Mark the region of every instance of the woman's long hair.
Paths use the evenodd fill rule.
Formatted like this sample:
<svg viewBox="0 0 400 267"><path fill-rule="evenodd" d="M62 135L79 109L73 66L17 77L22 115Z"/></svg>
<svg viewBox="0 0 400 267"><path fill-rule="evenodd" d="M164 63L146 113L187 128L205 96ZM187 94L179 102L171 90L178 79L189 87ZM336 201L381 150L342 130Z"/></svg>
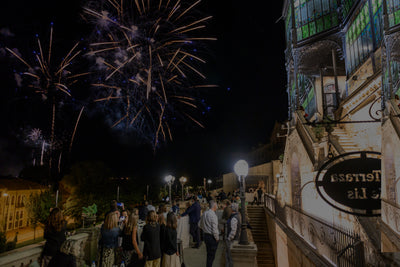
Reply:
<svg viewBox="0 0 400 267"><path fill-rule="evenodd" d="M104 224L104 228L108 230L110 230L116 227L118 227L118 216L116 212L111 212L109 213L108 213L105 219Z"/></svg>
<svg viewBox="0 0 400 267"><path fill-rule="evenodd" d="M173 212L169 212L167 215L167 220L166 227L173 228L171 229L176 229L177 227L177 219L174 213Z"/></svg>
<svg viewBox="0 0 400 267"><path fill-rule="evenodd" d="M137 226L138 218L133 212L129 217L128 222L125 226L124 229L124 234L128 235L131 234L134 228L135 227Z"/></svg>
<svg viewBox="0 0 400 267"><path fill-rule="evenodd" d="M50 213L47 224L46 226L47 230L54 231L58 232L61 231L65 224L64 218L62 213L60 209L58 208L53 208Z"/></svg>
<svg viewBox="0 0 400 267"><path fill-rule="evenodd" d="M153 225L157 223L158 217L158 216L155 211L152 210L150 211L149 212L146 219L146 224L151 224Z"/></svg>

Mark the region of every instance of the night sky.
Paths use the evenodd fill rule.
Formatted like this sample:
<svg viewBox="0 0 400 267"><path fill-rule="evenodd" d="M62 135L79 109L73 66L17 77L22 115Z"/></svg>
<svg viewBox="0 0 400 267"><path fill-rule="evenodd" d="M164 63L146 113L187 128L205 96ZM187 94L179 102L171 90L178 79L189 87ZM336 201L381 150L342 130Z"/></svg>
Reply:
<svg viewBox="0 0 400 267"><path fill-rule="evenodd" d="M102 118L98 116L90 116L90 112L84 114L79 125L73 149L72 161L87 160L101 160L111 167L117 175L137 175L152 179L162 179L168 172L178 177L184 175L198 180L203 177L216 177L232 171L234 163L240 156L261 144L267 143L275 121L282 122L287 118L287 108L286 79L284 61L284 25L282 21L275 23L280 17L283 1L269 1L267 10L264 2L259 3L234 0L203 0L200 6L202 13L214 16L207 27L208 36L217 37L217 41L207 42L207 63L202 68L210 84L217 84L218 88L207 89L204 98L209 109L202 117L203 129L188 120L187 124L173 130L174 140L161 146L154 152L150 145L136 145L130 138L117 134L104 125ZM21 53L28 54L34 44L36 32L43 36L48 34L50 22L54 22L55 49L66 51L70 49L74 43L89 32L80 17L82 1L6 1L0 10L0 48L16 46ZM0 114L3 126L0 136L0 175L16 174L30 160L29 151L21 140L21 132L38 110L35 106L25 107L22 100L16 99L17 95L10 62L3 53L0 53L1 64L0 69L2 77L0 87L2 91ZM8 35L6 29L14 36Z"/></svg>

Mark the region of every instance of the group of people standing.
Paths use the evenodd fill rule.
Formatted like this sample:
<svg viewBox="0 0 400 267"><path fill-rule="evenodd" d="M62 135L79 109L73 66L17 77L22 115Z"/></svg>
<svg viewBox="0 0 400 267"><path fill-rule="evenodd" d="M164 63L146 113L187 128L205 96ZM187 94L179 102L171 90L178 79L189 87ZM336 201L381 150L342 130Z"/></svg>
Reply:
<svg viewBox="0 0 400 267"><path fill-rule="evenodd" d="M190 231L194 244L193 248L199 248L202 243L200 231L202 232L203 240L206 246L207 255L206 266L208 267L212 267L220 239L221 233L223 237L225 248L225 267L233 267L232 257L230 248L233 241L239 239L241 220L240 214L238 212L239 205L235 202L231 203L228 199L224 199L224 209L220 223L216 212L218 208L218 204L214 200L210 200L208 209L201 215L201 207L197 198L193 198L191 204L181 216L189 215ZM224 225L220 234L220 229L219 225L221 223Z"/></svg>
<svg viewBox="0 0 400 267"><path fill-rule="evenodd" d="M139 212L136 208L130 215L128 211L121 211L127 213L128 217L121 220L119 211L113 208L106 215L105 221L101 228L101 236L99 241L100 253L99 265L103 267L112 267L115 263L124 262L124 266L167 267L180 267L180 262L177 241L177 218L174 212L168 212L160 206L158 215L154 209L147 211L146 222L140 235L138 226ZM144 244L142 253L139 247L139 238ZM121 242L118 241L122 238Z"/></svg>
<svg viewBox="0 0 400 267"><path fill-rule="evenodd" d="M212 267L220 239L224 238L226 267L232 267L233 265L230 248L233 241L239 239L241 221L237 203L224 200L224 208L221 221L220 222L216 213L219 205L214 200L210 200L208 209L201 215L201 206L197 198L193 197L183 213L179 215L179 207L175 203L168 212L165 205L160 205L157 212L150 202L146 207L146 221L140 234L139 225L139 209L133 209L131 213L126 210L119 211L116 201L112 201L110 211L106 213L104 222L100 229L98 266L105 267L111 267L123 262L125 266L150 267L181 267L177 235L178 216L185 216L189 215L190 233L193 239L193 248L199 248L204 240L207 252L207 267ZM55 207L51 212L43 234L46 241L41 258L43 267L52 266L76 266L76 261L73 240L66 238L66 223L60 209ZM139 245L139 240L143 242L142 250ZM222 221L224 227L219 229Z"/></svg>

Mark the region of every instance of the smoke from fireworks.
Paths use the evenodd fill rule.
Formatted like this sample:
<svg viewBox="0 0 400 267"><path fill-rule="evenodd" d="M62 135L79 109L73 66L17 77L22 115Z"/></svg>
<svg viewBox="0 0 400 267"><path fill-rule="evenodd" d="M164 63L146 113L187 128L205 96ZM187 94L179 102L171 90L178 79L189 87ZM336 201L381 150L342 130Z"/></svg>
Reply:
<svg viewBox="0 0 400 267"><path fill-rule="evenodd" d="M93 85L97 88L95 102L102 104L104 109L111 107L109 124L112 128L127 129L133 129L138 135L157 146L160 140L172 139L171 122L178 119L189 119L201 127L204 125L190 113L198 108L196 95L199 88L213 86L203 84L206 78L198 68L206 62L199 55L198 49L203 41L216 39L203 36L203 31L211 16L198 18L195 8L199 5L200 1L193 2L186 0L103 0L89 3L84 9L84 17L96 26L90 46L90 50L87 54L93 61L100 76Z"/></svg>

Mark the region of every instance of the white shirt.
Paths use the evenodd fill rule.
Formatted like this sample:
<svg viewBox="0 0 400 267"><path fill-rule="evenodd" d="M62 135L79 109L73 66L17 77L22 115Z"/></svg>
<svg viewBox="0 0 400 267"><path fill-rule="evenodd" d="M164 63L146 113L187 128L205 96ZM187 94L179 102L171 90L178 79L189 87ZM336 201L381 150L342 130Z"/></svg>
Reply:
<svg viewBox="0 0 400 267"><path fill-rule="evenodd" d="M211 209L207 209L209 210L205 211L201 218L200 223L200 227L203 231L203 232L208 234L212 234L216 240L217 242L219 239L218 220L216 213Z"/></svg>
<svg viewBox="0 0 400 267"><path fill-rule="evenodd" d="M146 207L148 211L155 211L155 207L154 206L149 204L150 205L146 205L148 206Z"/></svg>

